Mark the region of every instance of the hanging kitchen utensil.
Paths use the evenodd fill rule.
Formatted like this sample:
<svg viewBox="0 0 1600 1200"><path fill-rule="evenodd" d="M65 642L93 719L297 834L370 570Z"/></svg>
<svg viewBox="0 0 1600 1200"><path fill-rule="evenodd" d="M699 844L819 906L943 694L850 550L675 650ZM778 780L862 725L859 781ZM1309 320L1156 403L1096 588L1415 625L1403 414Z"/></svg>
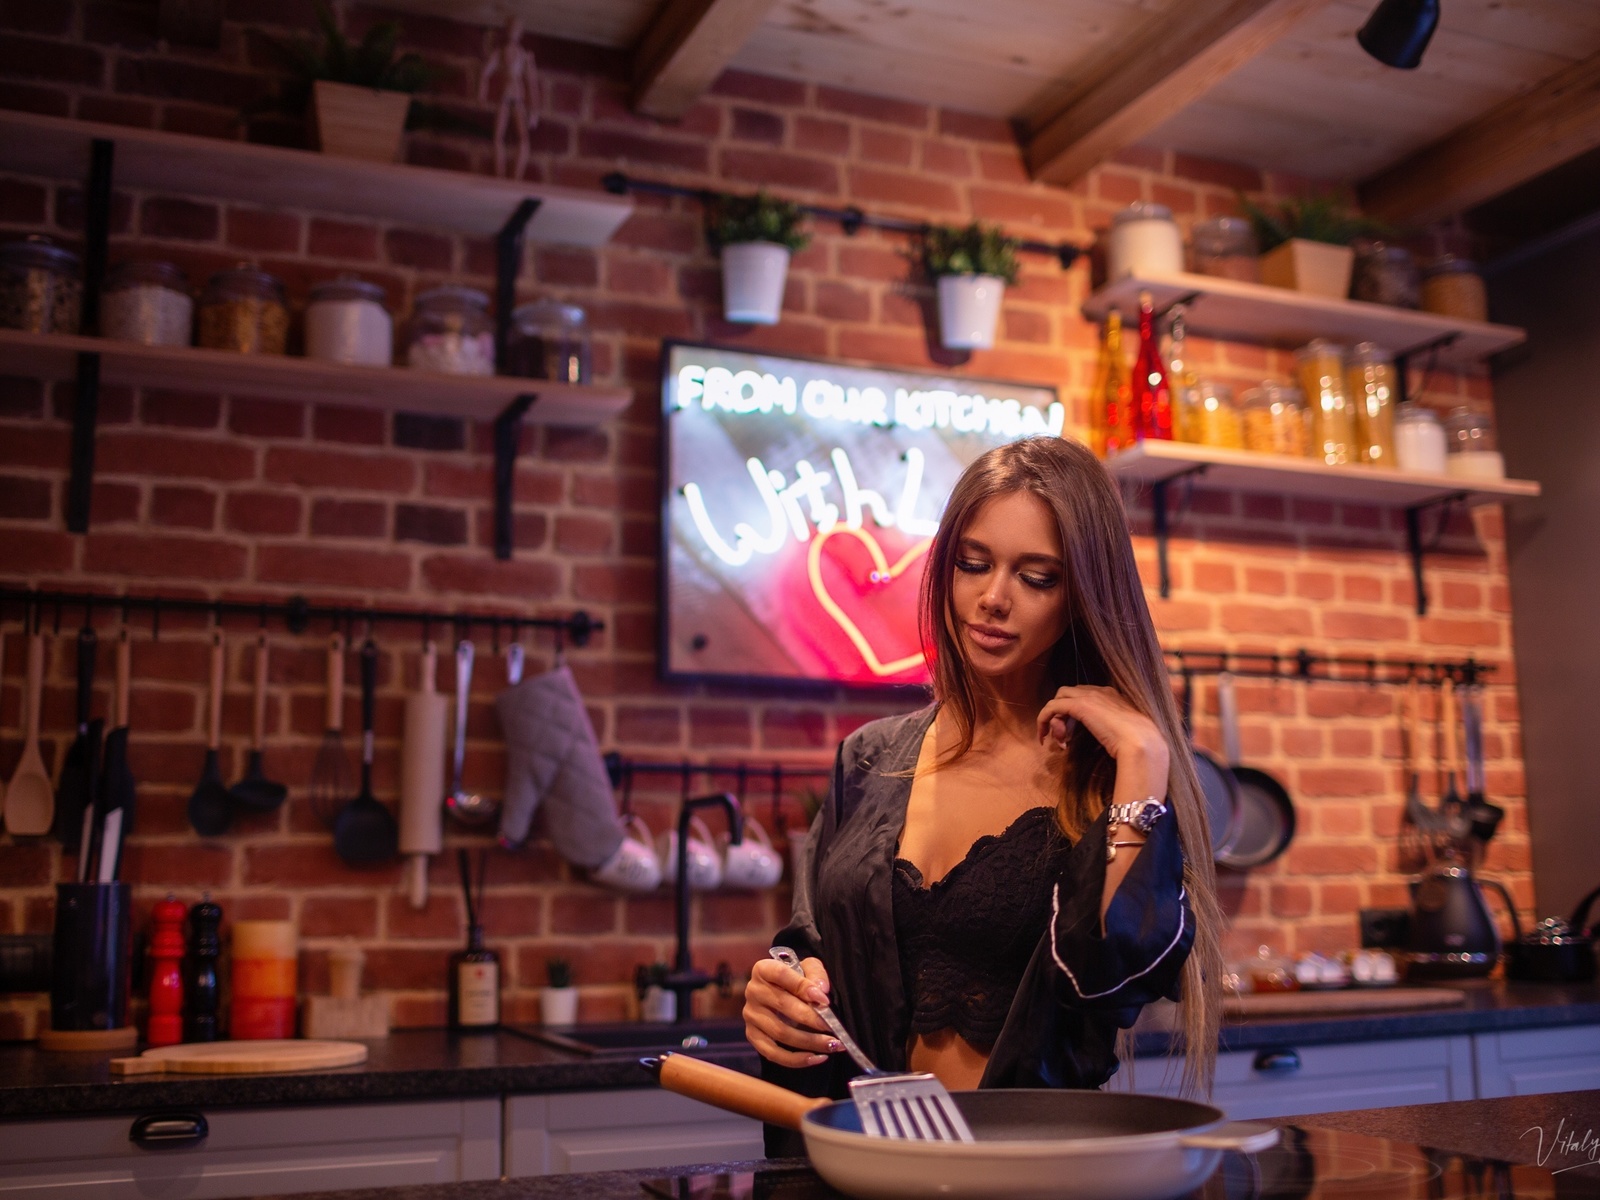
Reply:
<svg viewBox="0 0 1600 1200"><path fill-rule="evenodd" d="M210 681L207 746L201 777L188 802L188 814L192 827L203 837L216 837L226 832L233 820L233 802L227 787L223 782L220 767L220 743L224 674L224 644L221 629L213 629L210 659Z"/></svg>
<svg viewBox="0 0 1600 1200"><path fill-rule="evenodd" d="M285 785L266 778L263 762L269 656L267 634L263 631L258 634L255 656L252 747L248 756L245 775L229 790L234 803L243 810L260 813L270 812L281 806L288 794Z"/></svg>
<svg viewBox="0 0 1600 1200"><path fill-rule="evenodd" d="M14 836L38 836L51 832L56 798L40 750L39 736L45 649L43 635L35 631L27 640L26 736L22 756L8 784L4 799L4 818L7 831Z"/></svg>
<svg viewBox="0 0 1600 1200"><path fill-rule="evenodd" d="M63 760L58 777L54 824L57 836L66 850L76 851L82 848L85 817L92 808L97 780L99 759L99 734L93 731L90 715L97 640L95 631L86 623L77 636L76 655L77 690L76 695L76 735ZM80 860L80 878L83 864Z"/></svg>
<svg viewBox="0 0 1600 1200"><path fill-rule="evenodd" d="M1453 679L1447 676L1441 685L1439 718L1441 729L1441 749L1443 758L1444 786L1441 795L1439 810L1444 819L1443 834L1452 841L1451 850L1459 849L1453 844L1466 835L1469 823L1463 813L1465 801L1458 786L1457 775L1460 764L1458 745L1459 726Z"/></svg>
<svg viewBox="0 0 1600 1200"><path fill-rule="evenodd" d="M1222 1110L1190 1101L1077 1089L986 1089L957 1093L952 1099L974 1134L974 1141L937 1143L871 1137L864 1133L856 1102L811 1098L689 1055L671 1054L642 1061L667 1089L733 1112L802 1132L811 1166L835 1189L861 1200L920 1200L933 1195L950 1200L1013 1200L1048 1197L1060 1200L1160 1200L1189 1193L1213 1174L1226 1150L1252 1154L1277 1143L1278 1129L1262 1124L1228 1123Z"/></svg>
<svg viewBox="0 0 1600 1200"><path fill-rule="evenodd" d="M420 659L418 690L406 697L401 781L399 850L407 857L407 891L412 908L420 909L426 906L428 857L442 850L442 805L444 792L447 698L435 690L437 659L434 642L427 641Z"/></svg>
<svg viewBox="0 0 1600 1200"><path fill-rule="evenodd" d="M1191 754L1202 791L1214 857L1227 845L1236 832L1239 819L1239 800L1236 783L1231 773L1207 752L1192 743L1194 682L1192 669L1185 665L1181 670L1181 706L1185 733L1189 736Z"/></svg>
<svg viewBox="0 0 1600 1200"><path fill-rule="evenodd" d="M1421 697L1419 680L1412 676L1401 699L1402 722L1403 768L1407 778L1407 794L1405 802L1405 816L1409 824L1422 834L1427 835L1440 831L1442 824L1437 811L1429 807L1422 798L1420 787L1423 752L1421 733Z"/></svg>
<svg viewBox="0 0 1600 1200"><path fill-rule="evenodd" d="M128 629L123 626L116 646L113 718L114 727L106 739L102 779L105 814L92 870L93 880L102 883L115 882L119 877L123 845L133 825L137 786L128 761L128 741L130 734L131 643Z"/></svg>
<svg viewBox="0 0 1600 1200"><path fill-rule="evenodd" d="M973 1135L942 1082L929 1073L895 1073L882 1070L867 1057L827 1003L812 1006L864 1074L850 1080L849 1087L864 1130L869 1137L935 1142L973 1142ZM770 956L803 978L805 973L797 954L789 947L777 946L770 949Z"/></svg>
<svg viewBox="0 0 1600 1200"><path fill-rule="evenodd" d="M1482 713L1479 688L1469 685L1460 692L1465 752L1467 797L1464 814L1468 822L1468 831L1476 841L1480 852L1494 836L1505 814L1503 807L1487 802L1483 744Z"/></svg>
<svg viewBox="0 0 1600 1200"><path fill-rule="evenodd" d="M1263 865L1281 855L1294 836L1296 825L1295 809L1289 793L1275 777L1264 771L1242 765L1236 693L1232 673L1224 672L1218 675L1219 708L1224 747L1224 760L1237 785L1240 818L1234 834L1216 855L1217 864L1235 869L1247 869Z"/></svg>
<svg viewBox="0 0 1600 1200"><path fill-rule="evenodd" d="M469 699L475 652L473 644L469 639L461 639L456 650L456 700L453 767L451 788L444 803L453 817L465 825L476 826L486 824L497 817L498 806L491 798L464 788L463 779Z"/></svg>
<svg viewBox="0 0 1600 1200"><path fill-rule="evenodd" d="M360 653L362 738L362 751L359 794L340 811L334 825L334 844L336 852L348 866L367 866L381 864L393 859L398 851L398 827L392 814L371 792L371 778L374 753L374 731L377 647L369 636Z"/></svg>
<svg viewBox="0 0 1600 1200"><path fill-rule="evenodd" d="M342 634L335 632L329 639L326 662L326 704L325 733L314 762L310 786L310 802L313 813L324 826L331 829L342 805L349 796L350 770L342 742L344 699L344 659L345 641Z"/></svg>

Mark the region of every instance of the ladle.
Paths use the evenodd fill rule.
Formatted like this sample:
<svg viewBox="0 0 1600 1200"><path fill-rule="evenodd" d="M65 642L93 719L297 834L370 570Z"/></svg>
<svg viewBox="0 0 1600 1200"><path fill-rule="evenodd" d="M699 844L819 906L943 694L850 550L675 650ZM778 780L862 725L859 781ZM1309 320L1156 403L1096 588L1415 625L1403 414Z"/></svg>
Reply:
<svg viewBox="0 0 1600 1200"><path fill-rule="evenodd" d="M480 826L488 823L496 817L499 805L491 798L465 789L463 781L468 706L475 651L471 641L463 638L457 648L455 739L451 790L445 798L446 810L463 825Z"/></svg>

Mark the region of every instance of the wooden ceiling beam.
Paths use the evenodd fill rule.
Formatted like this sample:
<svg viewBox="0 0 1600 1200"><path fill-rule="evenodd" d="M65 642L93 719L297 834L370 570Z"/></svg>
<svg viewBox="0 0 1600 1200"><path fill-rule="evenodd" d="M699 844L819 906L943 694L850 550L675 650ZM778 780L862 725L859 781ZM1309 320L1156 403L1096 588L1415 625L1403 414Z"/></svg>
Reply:
<svg viewBox="0 0 1600 1200"><path fill-rule="evenodd" d="M717 77L761 23L776 0L666 0L633 52L633 107L638 113L664 119L680 119Z"/></svg>
<svg viewBox="0 0 1600 1200"><path fill-rule="evenodd" d="M1529 91L1509 99L1411 157L1383 171L1358 188L1363 210L1393 224L1421 224L1462 212L1600 146L1600 57L1599 53L1560 72Z"/></svg>
<svg viewBox="0 0 1600 1200"><path fill-rule="evenodd" d="M1066 185L1151 131L1285 35L1297 23L1328 0L1184 0L1107 57L1096 77L1051 118L1037 123L1024 149L1029 168L1035 179Z"/></svg>

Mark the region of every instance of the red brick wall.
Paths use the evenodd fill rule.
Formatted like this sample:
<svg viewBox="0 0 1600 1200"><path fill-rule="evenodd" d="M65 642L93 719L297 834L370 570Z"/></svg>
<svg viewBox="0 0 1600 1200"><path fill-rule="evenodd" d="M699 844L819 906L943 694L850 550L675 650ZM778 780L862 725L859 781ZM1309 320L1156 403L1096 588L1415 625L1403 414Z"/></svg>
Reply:
<svg viewBox="0 0 1600 1200"><path fill-rule="evenodd" d="M607 622L594 644L571 655L603 746L644 757L827 761L839 736L896 706L850 693L797 697L775 690L666 686L654 678L659 339L671 335L877 363L929 366L1056 385L1084 416L1097 332L1078 315L1088 273L1032 258L1007 302L999 346L962 362L930 347L927 291L908 283L903 239L822 226L793 267L781 325L760 331L720 320L718 274L692 205L644 199L612 242L597 250L536 247L523 287L585 304L595 328L597 377L635 389L635 405L599 430L530 429L516 479L518 555L507 564L490 557L488 430L251 398L110 389L103 396L92 534L63 532L70 392L6 378L0 396L0 575L9 583L161 591L209 597L286 597L559 614L581 606ZM1012 135L998 120L732 72L676 126L630 115L620 58L591 48L539 42L546 101L531 175L587 188L610 170L745 190L761 184L796 197L932 219L986 218L1041 238L1087 240L1118 206L1140 197L1172 205L1182 223L1232 209L1234 189L1279 194L1303 182L1139 147L1067 190L1028 184ZM1399 512L1197 490L1175 528L1172 598L1155 598L1153 543L1137 539L1157 624L1168 646L1484 659L1497 664L1487 735L1490 793L1511 810L1488 864L1532 904L1503 545L1498 512L1457 520L1430 570L1435 615L1415 617ZM199 624L167 620L158 644L140 634L134 653L134 771L142 783L140 827L127 859L142 911L169 890L190 901L206 887L231 916L289 917L300 922L306 985L324 988L326 949L347 936L368 950L367 983L392 993L400 1024L441 1021L443 961L462 942L464 918L447 860L435 860L430 906L414 913L398 893L399 870L347 871L307 809L304 787L322 728L319 638L276 641L267 767L295 787L288 807L205 843L187 829L183 803L200 769L205 643ZM1357 907L1406 901L1395 845L1401 798L1393 692L1356 686L1241 685L1246 756L1282 776L1300 804L1300 836L1284 860L1224 883L1234 951L1266 941L1288 950L1353 946ZM308 6L233 0L220 51L168 48L154 38L154 3L6 6L0 20L0 106L223 137L236 136L235 112L268 89L270 56L255 26ZM447 280L490 286L488 242L304 212L267 212L190 197L118 193L112 252L178 260L194 280L247 256L284 277L297 308L312 282L352 270L384 284L401 314L417 290ZM486 920L506 965L510 1014L531 1017L547 956L575 959L587 1018L627 1013L632 966L671 952L670 902L621 899L579 881L544 847L493 858ZM697 900L696 939L703 962L748 963L784 915L787 892ZM0 931L48 930L52 882L67 875L53 842L0 841ZM46 232L72 243L82 222L78 187L0 176L0 233ZM468 112L487 31L471 26L404 16L412 41L458 74L441 88ZM395 797L401 693L415 680L415 634L384 643L377 774L379 796ZM491 701L502 677L490 664L475 683L468 783L496 791L502 768ZM248 734L249 621L232 630L223 774L239 776ZM49 760L70 738L72 647L52 640L44 722ZM1206 371L1239 384L1288 371L1286 357L1248 346L1197 344ZM20 752L21 639L10 637L0 687L0 769L8 778ZM483 172L492 155L481 138L411 135L411 161ZM1435 374L1426 383L1432 401L1488 400L1486 379ZM27 998L0 1007L0 1037L26 1034L40 1006ZM293 141L298 127L267 116L251 122L254 137ZM640 807L660 829L673 797L640 789ZM1206 690L1198 735L1214 745L1215 698ZM374 14L346 11L358 31ZM449 846L481 841L451 830Z"/></svg>

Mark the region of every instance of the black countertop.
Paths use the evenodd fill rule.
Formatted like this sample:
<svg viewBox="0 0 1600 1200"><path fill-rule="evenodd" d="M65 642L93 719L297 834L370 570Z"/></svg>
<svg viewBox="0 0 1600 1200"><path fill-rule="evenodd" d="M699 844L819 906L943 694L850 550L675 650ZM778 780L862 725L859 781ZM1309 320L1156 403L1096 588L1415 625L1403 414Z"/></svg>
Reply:
<svg viewBox="0 0 1600 1200"><path fill-rule="evenodd" d="M506 1032L456 1036L437 1030L410 1030L370 1043L370 1059L360 1066L295 1074L112 1078L105 1055L48 1053L30 1044L0 1044L0 1119L136 1112L159 1107L229 1107L458 1097L649 1086L633 1055L619 1054L587 1058ZM1570 1025L1600 1024L1600 986L1483 984L1467 985L1468 1003L1455 1008L1331 1017L1251 1019L1227 1025L1221 1044L1223 1051L1284 1044L1303 1045L1419 1037ZM733 1045L696 1052L728 1066L754 1072L757 1060L747 1046ZM1147 1029L1137 1036L1138 1053L1165 1053L1170 1035Z"/></svg>

